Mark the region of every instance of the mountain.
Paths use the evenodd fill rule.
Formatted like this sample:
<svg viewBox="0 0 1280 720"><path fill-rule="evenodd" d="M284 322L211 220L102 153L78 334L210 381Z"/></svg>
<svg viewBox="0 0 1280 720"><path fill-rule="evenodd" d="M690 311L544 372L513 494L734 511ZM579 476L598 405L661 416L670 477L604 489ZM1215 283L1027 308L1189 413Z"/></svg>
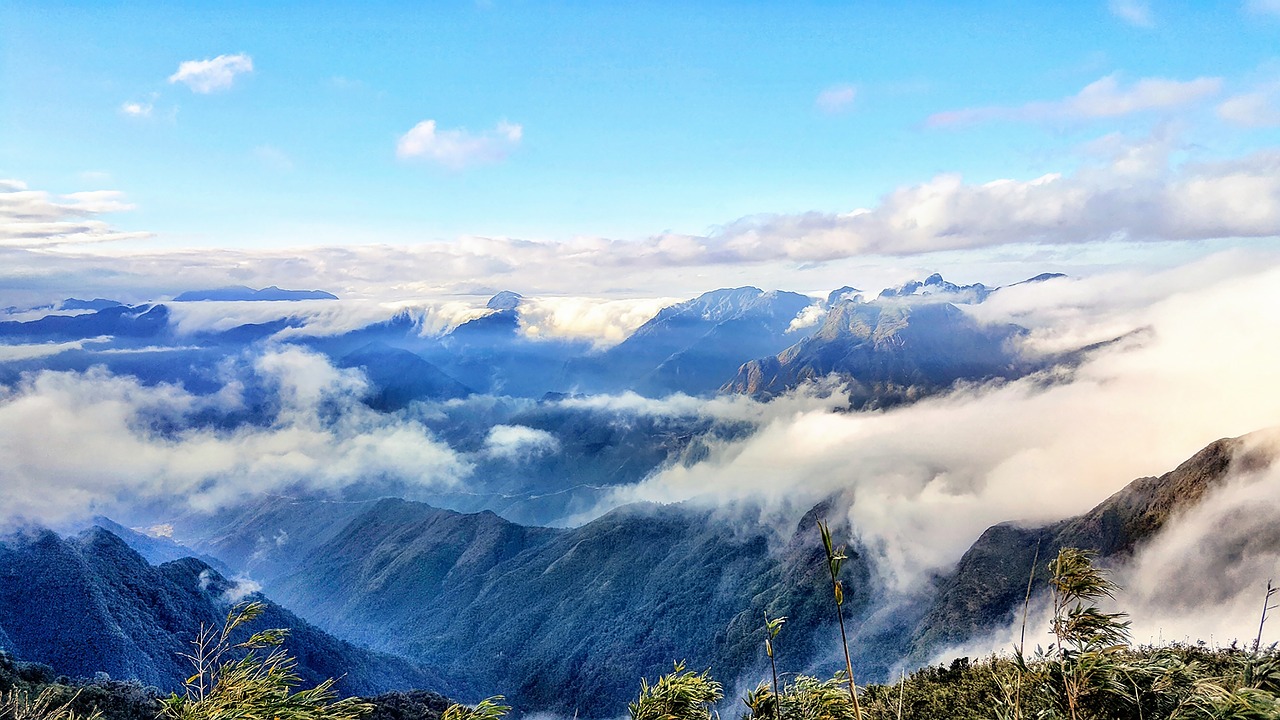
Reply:
<svg viewBox="0 0 1280 720"><path fill-rule="evenodd" d="M568 367L569 380L583 390L614 392L630 389L646 395L657 396L678 392L696 395L712 394L742 363L755 357L777 352L795 342L799 335L790 331L792 322L801 311L815 303L811 297L783 291L763 291L752 286L712 291L662 310L621 343L596 356L581 359Z"/></svg>
<svg viewBox="0 0 1280 720"><path fill-rule="evenodd" d="M519 707L592 717L616 717L634 695L637 678L668 671L673 660L686 659L692 667L714 666L723 677L760 668L759 629L763 611L789 615L787 644L796 664L803 658L834 658L833 634L824 632L832 622L815 523L825 507L804 518L793 531L778 539L759 523L679 506L629 505L573 530L518 526L491 513L463 514L390 498L377 503L297 563L297 571L270 585L270 591L288 603L308 608L309 619L336 634L473 680L480 694L503 692ZM847 564L847 611L853 619L866 615L875 591L868 563L855 551Z"/></svg>
<svg viewBox="0 0 1280 720"><path fill-rule="evenodd" d="M178 688L191 670L177 653L187 651L201 625L221 625L231 598L243 591L201 561L189 558L153 566L113 533L97 526L71 539L43 529L24 530L0 539L0 623L6 648L25 660L48 664L61 674L81 677L104 671L114 677L135 679L168 690ZM291 630L285 646L298 658L298 673L308 684L335 676L342 694L372 694L394 688L443 687L438 676L411 663L337 640L270 601L258 628L283 627Z"/></svg>
<svg viewBox="0 0 1280 720"><path fill-rule="evenodd" d="M244 286L230 286L221 288L187 291L174 297L174 302L221 301L289 301L312 300L335 300L339 299L336 295L322 290L288 290L272 286L257 290Z"/></svg>
<svg viewBox="0 0 1280 720"><path fill-rule="evenodd" d="M117 301L101 298L96 298L91 300L87 300L75 298L67 298L58 305L61 310L91 310L95 311L123 305L124 304Z"/></svg>
<svg viewBox="0 0 1280 720"><path fill-rule="evenodd" d="M373 387L373 393L368 400L370 406L383 411L392 411L406 407L415 400L444 400L465 397L473 393L470 389L415 353L381 343L372 343L340 358L337 366L347 368L358 367L363 371Z"/></svg>
<svg viewBox="0 0 1280 720"><path fill-rule="evenodd" d="M896 288L886 288L879 293L879 298L894 298L944 296L948 301L966 303L980 303L998 288L990 288L980 283L960 286L945 280L941 274L935 272L923 281L910 281Z"/></svg>
<svg viewBox="0 0 1280 720"><path fill-rule="evenodd" d="M940 581L936 597L913 636L913 655L923 659L929 652L973 638L1011 624L1023 602L1034 559L1038 557L1035 590L1048 586L1044 567L1063 546L1094 550L1104 564L1117 564L1129 558L1171 520L1199 503L1204 497L1240 472L1261 470L1276 459L1249 436L1214 442L1174 469L1158 477L1138 478L1085 514L1041 527L1025 527L1007 522L987 529L964 555L953 572Z"/></svg>
<svg viewBox="0 0 1280 720"><path fill-rule="evenodd" d="M163 305L143 305L135 306L115 305L93 312L75 315L50 315L31 321L12 321L0 322L0 338L20 338L25 341L40 340L76 340L110 336L129 338L153 338L164 335L168 331L169 309Z"/></svg>
<svg viewBox="0 0 1280 720"><path fill-rule="evenodd" d="M817 331L776 355L746 362L722 390L768 398L790 391L806 381L817 381L833 374L850 386L852 406L859 408L886 407L943 391L962 380L980 381L1021 376L1035 367L1021 360L1011 342L1026 331L1014 325L982 326L951 302L912 302L883 294L879 300L865 303L846 298L830 308Z"/></svg>
<svg viewBox="0 0 1280 720"><path fill-rule="evenodd" d="M223 562L207 554L200 554L174 541L170 538L153 536L123 526L108 518L99 516L94 518L92 525L107 531L114 535L145 559L149 564L158 565L187 558L194 557L207 564L212 569L225 576L235 574Z"/></svg>

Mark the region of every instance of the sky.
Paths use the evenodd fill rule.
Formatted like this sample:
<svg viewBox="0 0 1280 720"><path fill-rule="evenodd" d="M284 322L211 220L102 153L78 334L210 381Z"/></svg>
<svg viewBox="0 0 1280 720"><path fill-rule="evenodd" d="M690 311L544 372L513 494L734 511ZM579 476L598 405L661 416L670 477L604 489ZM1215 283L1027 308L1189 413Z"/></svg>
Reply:
<svg viewBox="0 0 1280 720"><path fill-rule="evenodd" d="M1235 246L1269 247L1280 229L1280 2L1182 3L1134 0L1073 3L547 3L494 1L422 3L35 3L18 0L0 6L0 238L10 303L97 289L139 299L180 290L180 274L196 284L320 284L347 297L479 294L507 287L529 293L659 297L745 283L813 292L852 282L900 281L925 270L957 270L961 281L1011 282L1044 269L1087 273L1119 266L1166 267Z"/></svg>

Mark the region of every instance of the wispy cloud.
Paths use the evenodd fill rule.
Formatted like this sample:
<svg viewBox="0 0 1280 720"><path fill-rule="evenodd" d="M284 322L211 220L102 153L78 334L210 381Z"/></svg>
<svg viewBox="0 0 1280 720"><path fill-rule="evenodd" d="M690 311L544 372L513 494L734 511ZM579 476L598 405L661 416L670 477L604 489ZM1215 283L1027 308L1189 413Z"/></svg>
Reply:
<svg viewBox="0 0 1280 720"><path fill-rule="evenodd" d="M857 88L850 84L838 84L825 89L816 97L815 106L822 112L828 114L838 114L850 110L857 96Z"/></svg>
<svg viewBox="0 0 1280 720"><path fill-rule="evenodd" d="M522 125L501 121L491 130L479 133L473 133L463 128L455 129L438 129L435 119L421 121L402 136L397 143L396 156L402 160L424 160L452 169L461 169L469 166L502 162L520 143L523 136Z"/></svg>
<svg viewBox="0 0 1280 720"><path fill-rule="evenodd" d="M153 110L153 104L149 102L126 102L121 105L120 110L123 114L132 117L150 117Z"/></svg>
<svg viewBox="0 0 1280 720"><path fill-rule="evenodd" d="M31 190L23 182L16 180L0 180L0 246L41 247L71 244L97 243L149 237L150 233L118 231L102 220L91 219L99 215L130 210L135 207L123 199L123 193L116 191L94 191L73 193L59 196L43 191Z"/></svg>
<svg viewBox="0 0 1280 720"><path fill-rule="evenodd" d="M928 127L959 126L994 121L1043 122L1061 120L1087 120L1119 117L1141 112L1181 108L1219 94L1222 86L1222 78L1204 77L1183 81L1161 78L1142 78L1124 87L1116 75L1108 75L1088 85L1075 95L1057 101L1038 101L1016 106L988 106L947 111L935 114L925 120Z"/></svg>
<svg viewBox="0 0 1280 720"><path fill-rule="evenodd" d="M1239 94L1228 98L1217 107L1217 115L1222 119L1235 125L1254 128L1280 126L1280 82L1271 82L1263 85L1249 92Z"/></svg>
<svg viewBox="0 0 1280 720"><path fill-rule="evenodd" d="M1142 28L1152 28L1155 23L1149 3L1145 0L1110 0L1108 7L1113 15L1131 25Z"/></svg>
<svg viewBox="0 0 1280 720"><path fill-rule="evenodd" d="M1280 0L1245 0L1244 5L1244 9L1248 12L1259 14L1267 14L1280 16Z"/></svg>
<svg viewBox="0 0 1280 720"><path fill-rule="evenodd" d="M168 78L170 83L181 83L187 85L194 93L207 94L231 88L237 76L252 72L254 68L252 59L249 55L241 53L232 55L220 55L212 59L183 61L176 72Z"/></svg>

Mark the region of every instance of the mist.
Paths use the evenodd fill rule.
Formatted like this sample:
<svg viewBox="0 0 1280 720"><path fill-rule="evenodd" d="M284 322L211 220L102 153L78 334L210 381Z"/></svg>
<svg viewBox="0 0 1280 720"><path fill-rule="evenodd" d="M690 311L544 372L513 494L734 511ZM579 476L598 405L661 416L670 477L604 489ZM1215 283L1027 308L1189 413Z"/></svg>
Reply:
<svg viewBox="0 0 1280 720"><path fill-rule="evenodd" d="M946 395L884 412L834 413L816 407L770 417L750 438L709 442L708 458L695 464L668 466L637 486L617 489L607 502L614 505L638 500L716 504L749 501L780 510L802 510L836 492L849 498L849 519L859 542L873 555L890 589L906 591L949 569L987 526L1004 520L1043 524L1086 511L1136 477L1163 474L1213 440L1280 424L1280 387L1273 381L1280 358L1280 337L1270 331L1280 313L1280 265L1260 265L1247 255L1212 258L1150 279L1123 275L1024 286L990 309L977 306L984 317L1038 317L1031 341L1069 346L1108 337L1121 339L1085 353L1074 367L1049 371L1017 381L962 387ZM1104 318L1107 331L1098 337L1082 331L1081 319L1095 313Z"/></svg>
<svg viewBox="0 0 1280 720"><path fill-rule="evenodd" d="M26 375L15 387L0 388L0 504L5 519L54 524L67 523L151 501L208 512L262 494L302 490L333 492L371 479L390 478L424 488L449 488L465 478L472 467L417 420L374 412L361 403L367 384L360 372L335 369L324 357L295 347L276 347L249 357L250 379L269 390L269 399L262 422L208 423L208 418L233 417L245 411L249 396L244 380L229 375L221 391L199 396L170 383L147 386L128 376L118 376L98 367L83 373L46 371Z"/></svg>

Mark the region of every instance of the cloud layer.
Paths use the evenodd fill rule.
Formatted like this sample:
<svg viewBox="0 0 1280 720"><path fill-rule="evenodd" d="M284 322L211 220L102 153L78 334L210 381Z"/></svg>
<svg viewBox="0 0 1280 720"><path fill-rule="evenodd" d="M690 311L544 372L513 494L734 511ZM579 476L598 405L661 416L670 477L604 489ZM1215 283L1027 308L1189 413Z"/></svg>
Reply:
<svg viewBox="0 0 1280 720"><path fill-rule="evenodd" d="M93 191L56 195L45 191L33 190L21 181L0 179L0 246L39 248L59 245L108 242L151 237L148 233L118 231L104 221L95 218L100 215L132 210L135 206L124 201L123 194L117 191Z"/></svg>
<svg viewBox="0 0 1280 720"><path fill-rule="evenodd" d="M201 397L170 385L144 386L132 378L112 375L101 369L82 373L44 371L28 377L16 387L0 389L0 505L5 519L24 518L45 523L63 522L150 502L212 510L256 495L302 489L336 492L356 484L391 480L413 487L440 489L450 487L468 474L471 467L417 421L375 413L358 401L366 387L361 374L334 368L322 357L297 348L282 348L252 358L252 378L270 389L273 409L266 424L244 423L230 429L199 423L196 418L244 410L244 385L231 377L221 393Z"/></svg>

